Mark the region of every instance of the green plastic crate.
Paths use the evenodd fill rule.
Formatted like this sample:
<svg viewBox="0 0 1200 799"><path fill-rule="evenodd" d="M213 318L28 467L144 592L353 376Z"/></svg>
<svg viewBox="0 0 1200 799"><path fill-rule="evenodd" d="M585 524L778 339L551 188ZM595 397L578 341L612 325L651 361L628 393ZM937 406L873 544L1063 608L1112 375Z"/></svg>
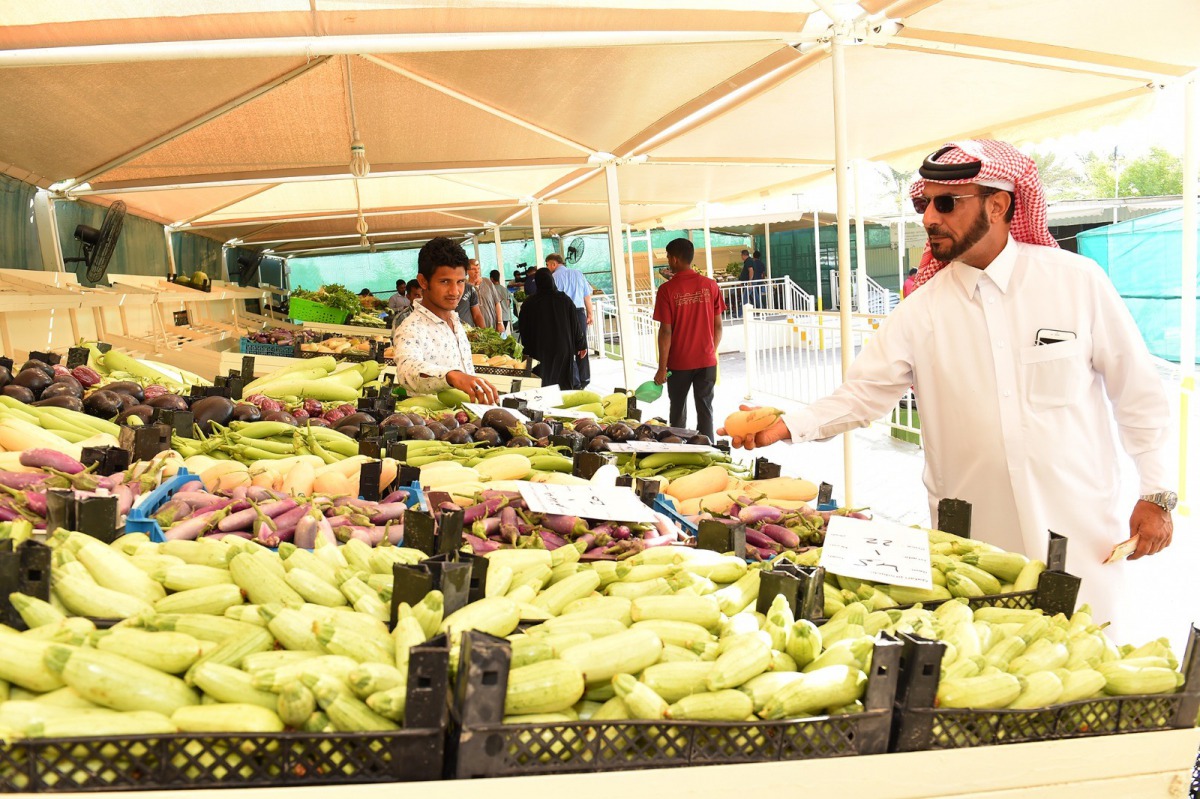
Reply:
<svg viewBox="0 0 1200 799"><path fill-rule="evenodd" d="M294 298L289 301L289 317L296 321L306 321L330 324L343 324L349 316L348 312L332 308L328 306L305 299Z"/></svg>

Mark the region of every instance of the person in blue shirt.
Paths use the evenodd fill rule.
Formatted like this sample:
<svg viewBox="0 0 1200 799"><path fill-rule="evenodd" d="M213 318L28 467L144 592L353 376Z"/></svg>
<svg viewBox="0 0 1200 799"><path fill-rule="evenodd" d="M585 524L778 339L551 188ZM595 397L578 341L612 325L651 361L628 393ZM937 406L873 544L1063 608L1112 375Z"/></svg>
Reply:
<svg viewBox="0 0 1200 799"><path fill-rule="evenodd" d="M545 265L551 272L558 289L569 297L574 304L585 331L589 331L593 321L592 288L580 271L567 267L562 256L557 253L550 253L545 258ZM590 381L590 363L587 357L578 362L580 380L584 388Z"/></svg>

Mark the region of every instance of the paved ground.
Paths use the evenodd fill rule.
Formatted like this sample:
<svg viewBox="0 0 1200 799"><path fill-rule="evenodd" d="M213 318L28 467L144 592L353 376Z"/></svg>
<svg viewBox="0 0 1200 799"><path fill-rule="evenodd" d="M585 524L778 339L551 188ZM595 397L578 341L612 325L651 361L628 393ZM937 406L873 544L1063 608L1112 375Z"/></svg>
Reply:
<svg viewBox="0 0 1200 799"><path fill-rule="evenodd" d="M1119 638L1139 643L1160 636L1170 637L1181 657L1189 624L1200 623L1200 591L1195 587L1200 570L1200 502L1192 502L1196 509L1190 519L1176 515L1175 543L1160 555L1131 564L1133 585L1126 602L1129 617L1122 620ZM886 427L874 425L854 433L853 466L853 503L868 506L878 515L901 523L929 525L929 514L922 478L923 458L921 447L892 439ZM783 465L785 473L835 485L835 497L844 502L843 444L841 439L795 447L781 443L761 451L762 455ZM714 416L719 420L735 409L747 394L745 360L741 353L721 355L720 378L714 403ZM592 389L603 392L626 383L620 362L592 359ZM1160 368L1173 407L1173 418L1178 419L1177 367L1162 361ZM1122 493L1132 506L1139 487L1131 463L1125 463ZM665 395L649 407L651 414L667 417L668 403ZM780 407L800 407L781 397L760 397L759 401ZM652 369L636 369L634 386L653 377ZM1200 481L1193 474L1191 497L1200 499ZM1200 424L1200 412L1192 411L1192 428ZM695 423L694 408L688 420Z"/></svg>

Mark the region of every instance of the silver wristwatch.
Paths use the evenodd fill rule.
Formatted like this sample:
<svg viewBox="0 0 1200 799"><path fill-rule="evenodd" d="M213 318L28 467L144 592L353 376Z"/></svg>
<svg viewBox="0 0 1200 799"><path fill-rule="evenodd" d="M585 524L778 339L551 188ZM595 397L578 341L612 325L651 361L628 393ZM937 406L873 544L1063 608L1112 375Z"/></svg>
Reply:
<svg viewBox="0 0 1200 799"><path fill-rule="evenodd" d="M1152 503L1159 506L1165 511L1169 513L1174 510L1177 504L1178 500L1177 494L1172 491L1164 491L1140 496L1140 500Z"/></svg>

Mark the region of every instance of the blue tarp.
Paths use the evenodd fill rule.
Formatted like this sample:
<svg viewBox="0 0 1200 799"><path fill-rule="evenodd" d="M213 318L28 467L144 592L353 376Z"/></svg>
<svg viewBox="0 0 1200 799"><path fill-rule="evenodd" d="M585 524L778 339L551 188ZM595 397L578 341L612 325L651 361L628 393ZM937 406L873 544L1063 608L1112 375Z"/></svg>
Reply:
<svg viewBox="0 0 1200 799"><path fill-rule="evenodd" d="M1105 269L1133 316L1151 352L1156 356L1176 362L1180 361L1180 310L1182 294L1182 208L1166 211L1082 232L1077 237L1079 253L1093 259ZM1200 277L1194 290L1200 298ZM1200 348L1200 333L1196 342Z"/></svg>

